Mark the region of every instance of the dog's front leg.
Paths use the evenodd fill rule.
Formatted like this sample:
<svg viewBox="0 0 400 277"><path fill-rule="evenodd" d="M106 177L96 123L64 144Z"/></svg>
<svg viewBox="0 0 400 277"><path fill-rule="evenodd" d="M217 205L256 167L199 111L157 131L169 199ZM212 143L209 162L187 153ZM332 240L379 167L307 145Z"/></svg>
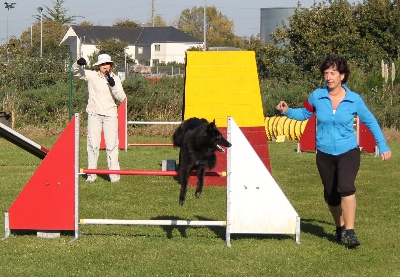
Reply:
<svg viewBox="0 0 400 277"><path fill-rule="evenodd" d="M198 180L197 183L196 190L195 194L196 198L199 198L202 192L203 187L204 183L205 170L206 170L205 166L200 166L197 170L197 176Z"/></svg>
<svg viewBox="0 0 400 277"><path fill-rule="evenodd" d="M190 176L190 173L191 169L188 169L184 167L182 167L180 171L181 186L179 200L179 204L182 205L185 203L187 188L188 181Z"/></svg>

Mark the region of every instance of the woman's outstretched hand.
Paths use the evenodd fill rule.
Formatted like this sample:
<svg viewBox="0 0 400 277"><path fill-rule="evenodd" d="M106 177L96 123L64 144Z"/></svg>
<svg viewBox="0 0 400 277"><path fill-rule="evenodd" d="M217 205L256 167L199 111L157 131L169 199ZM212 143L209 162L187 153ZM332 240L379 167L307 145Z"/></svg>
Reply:
<svg viewBox="0 0 400 277"><path fill-rule="evenodd" d="M278 105L277 104L276 109L282 113L283 114L285 114L287 111L289 107L287 103L284 101L280 101Z"/></svg>

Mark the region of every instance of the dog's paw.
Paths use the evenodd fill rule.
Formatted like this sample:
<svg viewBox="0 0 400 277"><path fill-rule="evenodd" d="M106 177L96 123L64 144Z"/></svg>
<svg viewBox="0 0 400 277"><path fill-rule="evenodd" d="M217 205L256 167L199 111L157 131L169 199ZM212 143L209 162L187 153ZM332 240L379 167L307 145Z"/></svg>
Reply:
<svg viewBox="0 0 400 277"><path fill-rule="evenodd" d="M182 200L181 198L179 201L179 205L183 206L185 202L185 199Z"/></svg>
<svg viewBox="0 0 400 277"><path fill-rule="evenodd" d="M201 192L197 192L196 191L195 196L197 199L200 198Z"/></svg>

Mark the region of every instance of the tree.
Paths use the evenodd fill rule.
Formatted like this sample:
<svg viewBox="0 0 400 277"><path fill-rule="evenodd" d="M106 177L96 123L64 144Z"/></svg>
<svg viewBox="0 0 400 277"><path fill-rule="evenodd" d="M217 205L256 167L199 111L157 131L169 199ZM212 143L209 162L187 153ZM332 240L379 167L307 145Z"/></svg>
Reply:
<svg viewBox="0 0 400 277"><path fill-rule="evenodd" d="M323 58L325 53L333 53L342 54L350 50L348 47L355 44L359 41L352 11L349 4L345 1L340 0L333 2L330 6L326 6L326 2L316 3L310 8L297 8L294 14L290 20L290 26L285 26L278 28L271 38L277 44L281 43L284 47L293 52L293 57L296 62L300 64L307 64L311 65L317 61L317 63Z"/></svg>
<svg viewBox="0 0 400 277"><path fill-rule="evenodd" d="M296 62L306 64L318 62L325 54L332 53L341 54L361 64L369 66L386 57L397 57L400 32L400 9L398 0L366 0L362 3L352 4L344 0L328 0L321 3L315 3L310 9L298 7L290 20L289 26L284 25L276 30L272 36L275 44L281 44L292 51Z"/></svg>
<svg viewBox="0 0 400 277"><path fill-rule="evenodd" d="M39 55L40 49L40 43L42 40L42 44L43 55L57 55L66 56L69 52L68 47L64 45L60 46L60 42L69 27L66 24L73 22L74 18L79 16L74 16L68 17L66 14L67 10L62 7L64 0L56 0L51 2L54 4L54 11L45 5L49 15L43 14L42 27L43 34L40 37L41 26L40 28L41 20L40 16L36 16L37 21L29 28L22 33L20 37L20 43L18 44L19 50L15 49L13 50L31 56L35 56Z"/></svg>
<svg viewBox="0 0 400 277"><path fill-rule="evenodd" d="M361 39L362 38L366 41L371 41L383 51L386 52L389 57L398 57L398 48L400 32L400 12L399 1L385 0L370 0L356 6L356 12L358 20L358 28Z"/></svg>
<svg viewBox="0 0 400 277"><path fill-rule="evenodd" d="M120 19L116 21L113 25L113 27L140 27L140 24L137 23L133 21L126 19Z"/></svg>
<svg viewBox="0 0 400 277"><path fill-rule="evenodd" d="M215 6L206 6L206 28L207 32L206 36L207 42L207 46L211 47L214 46L224 46L241 47L241 39L234 34L234 23L230 20L227 17L217 10ZM187 33L200 40L204 39L204 7L194 7L191 9L184 9L181 13L176 23L177 28L186 33Z"/></svg>
<svg viewBox="0 0 400 277"><path fill-rule="evenodd" d="M162 16L158 14L154 16L154 26L153 25L153 20L150 18L145 25L148 27L164 27L167 25L165 21L162 17Z"/></svg>
<svg viewBox="0 0 400 277"><path fill-rule="evenodd" d="M83 21L78 25L81 26L94 26L93 22L87 21Z"/></svg>
<svg viewBox="0 0 400 277"><path fill-rule="evenodd" d="M54 8L52 9L45 5L44 4L47 14L43 14L43 18L47 20L52 20L58 22L62 24L68 24L73 23L76 18L81 16L67 16L67 11L69 11L61 6L64 4L65 0L56 0L51 2L54 4Z"/></svg>
<svg viewBox="0 0 400 277"><path fill-rule="evenodd" d="M43 20L43 28L42 41L43 55L65 55L68 51L68 46L59 46L60 42L67 31L69 27L56 21L50 20ZM20 36L21 46L25 49L25 53L31 56L39 55L40 49L40 23L38 20L32 27L24 31ZM32 36L30 35L32 30Z"/></svg>

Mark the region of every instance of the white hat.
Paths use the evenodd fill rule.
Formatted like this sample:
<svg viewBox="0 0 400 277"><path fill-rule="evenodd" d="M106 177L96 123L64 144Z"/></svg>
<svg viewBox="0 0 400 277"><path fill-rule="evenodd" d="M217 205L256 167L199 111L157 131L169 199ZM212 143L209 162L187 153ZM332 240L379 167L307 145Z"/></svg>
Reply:
<svg viewBox="0 0 400 277"><path fill-rule="evenodd" d="M97 66L101 64L107 63L111 63L115 64L114 63L111 59L110 55L106 54L101 54L98 56L98 60L97 62L93 64L93 66Z"/></svg>

